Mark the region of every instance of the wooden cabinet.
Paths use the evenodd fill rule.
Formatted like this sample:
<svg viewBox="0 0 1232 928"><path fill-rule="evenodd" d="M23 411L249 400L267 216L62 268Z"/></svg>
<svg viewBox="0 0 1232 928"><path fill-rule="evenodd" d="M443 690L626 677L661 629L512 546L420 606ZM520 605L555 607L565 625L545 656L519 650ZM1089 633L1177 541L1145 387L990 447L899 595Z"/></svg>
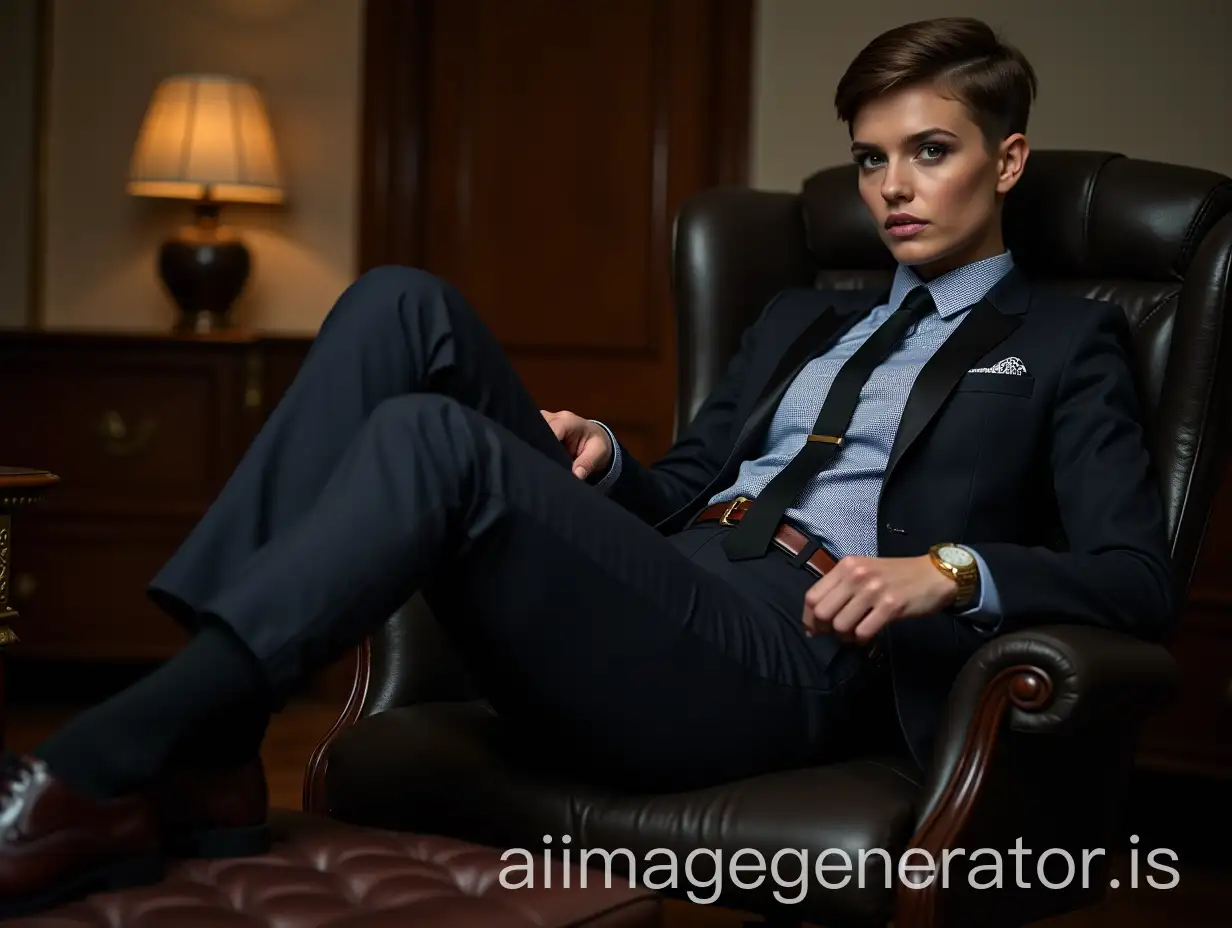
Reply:
<svg viewBox="0 0 1232 928"><path fill-rule="evenodd" d="M183 643L182 631L145 598L145 586L209 506L297 370L310 339L260 338L236 332L207 338L140 335L12 332L0 336L0 447L6 462L48 469L62 478L58 489L20 524L22 557L11 580L11 598L20 615L16 632L20 641L10 653L16 659L144 662L168 657Z"/></svg>

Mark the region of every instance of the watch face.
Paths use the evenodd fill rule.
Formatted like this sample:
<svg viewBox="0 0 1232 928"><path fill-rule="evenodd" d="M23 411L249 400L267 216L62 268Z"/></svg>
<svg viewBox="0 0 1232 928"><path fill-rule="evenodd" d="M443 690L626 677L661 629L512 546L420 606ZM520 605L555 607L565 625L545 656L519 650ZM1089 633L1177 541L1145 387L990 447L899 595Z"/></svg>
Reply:
<svg viewBox="0 0 1232 928"><path fill-rule="evenodd" d="M974 563L974 559L971 553L965 549L954 545L944 545L937 549L939 556L948 563L956 567L961 568L968 566Z"/></svg>

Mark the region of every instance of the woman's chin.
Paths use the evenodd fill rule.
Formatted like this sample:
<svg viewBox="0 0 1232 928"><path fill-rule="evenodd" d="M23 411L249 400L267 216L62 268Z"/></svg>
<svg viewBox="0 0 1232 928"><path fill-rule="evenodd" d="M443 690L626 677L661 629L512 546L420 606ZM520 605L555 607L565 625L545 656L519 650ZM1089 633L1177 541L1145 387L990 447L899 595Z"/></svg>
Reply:
<svg viewBox="0 0 1232 928"><path fill-rule="evenodd" d="M898 263L913 266L929 263L942 257L944 253L943 249L938 248L935 243L912 240L890 240L887 244L892 255Z"/></svg>

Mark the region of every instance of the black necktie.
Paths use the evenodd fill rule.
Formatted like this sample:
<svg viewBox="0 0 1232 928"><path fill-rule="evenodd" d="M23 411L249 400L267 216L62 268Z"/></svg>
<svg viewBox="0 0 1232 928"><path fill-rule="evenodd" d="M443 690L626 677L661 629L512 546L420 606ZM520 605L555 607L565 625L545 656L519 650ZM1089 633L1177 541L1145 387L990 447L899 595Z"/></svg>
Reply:
<svg viewBox="0 0 1232 928"><path fill-rule="evenodd" d="M907 295L898 309L881 325L841 367L827 395L815 424L804 446L768 484L722 544L730 560L738 560L759 557L765 554L786 510L795 503L815 475L833 460L854 414L862 389L875 370L899 344L910 326L936 307L927 288L919 285Z"/></svg>

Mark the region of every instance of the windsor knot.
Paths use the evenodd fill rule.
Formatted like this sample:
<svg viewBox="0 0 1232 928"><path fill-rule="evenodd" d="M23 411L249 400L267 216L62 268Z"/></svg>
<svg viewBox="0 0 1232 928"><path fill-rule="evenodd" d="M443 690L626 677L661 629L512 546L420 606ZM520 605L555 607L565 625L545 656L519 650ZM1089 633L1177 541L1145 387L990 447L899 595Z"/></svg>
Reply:
<svg viewBox="0 0 1232 928"><path fill-rule="evenodd" d="M918 285L906 295L897 312L908 317L913 321L917 321L937 308L930 292L926 285Z"/></svg>

